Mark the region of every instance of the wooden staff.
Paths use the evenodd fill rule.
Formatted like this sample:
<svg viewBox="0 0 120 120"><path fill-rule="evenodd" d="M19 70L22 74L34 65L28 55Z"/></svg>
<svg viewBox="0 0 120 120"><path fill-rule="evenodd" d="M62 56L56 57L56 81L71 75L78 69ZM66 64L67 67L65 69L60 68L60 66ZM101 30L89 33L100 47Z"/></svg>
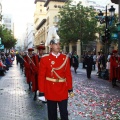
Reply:
<svg viewBox="0 0 120 120"><path fill-rule="evenodd" d="M21 55L19 55L23 60L23 61L27 63Z"/></svg>
<svg viewBox="0 0 120 120"><path fill-rule="evenodd" d="M34 65L35 65L31 58L30 58L28 54L27 55L28 57L33 64Z"/></svg>

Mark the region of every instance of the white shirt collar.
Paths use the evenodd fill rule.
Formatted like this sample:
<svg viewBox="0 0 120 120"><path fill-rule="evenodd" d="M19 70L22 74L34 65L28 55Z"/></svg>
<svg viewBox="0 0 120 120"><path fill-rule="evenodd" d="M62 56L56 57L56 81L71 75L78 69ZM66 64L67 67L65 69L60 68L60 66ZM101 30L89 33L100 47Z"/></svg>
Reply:
<svg viewBox="0 0 120 120"><path fill-rule="evenodd" d="M59 52L57 55L52 52L51 54L57 58L59 58L57 57L61 54Z"/></svg>

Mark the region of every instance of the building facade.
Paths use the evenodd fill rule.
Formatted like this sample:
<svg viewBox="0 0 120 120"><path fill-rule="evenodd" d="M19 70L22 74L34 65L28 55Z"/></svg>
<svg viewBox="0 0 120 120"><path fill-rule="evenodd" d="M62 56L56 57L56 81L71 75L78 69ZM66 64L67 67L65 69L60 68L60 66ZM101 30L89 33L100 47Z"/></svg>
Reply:
<svg viewBox="0 0 120 120"><path fill-rule="evenodd" d="M59 20L58 13L60 9L61 8L62 8L67 0L35 0L36 8L34 15L34 31L35 29L34 43L33 43L36 48L40 43L45 43L46 40L49 27L53 26L54 24L56 27ZM91 0L75 0L71 3L75 5L76 5L80 2L81 2L83 6L95 8L93 9L97 12L99 12L100 10L104 11L105 9L105 7L100 5L95 2ZM79 39L76 43L69 43L69 45L64 45L63 52L68 52L77 51L77 53L79 56L80 59L81 57L81 49L83 48L80 48L82 43L81 42ZM94 40L96 41L94 42L89 45L87 45L88 47L86 48L85 45L83 47L86 49L91 51L96 52L96 53L102 49L103 49L103 46L100 40L100 38L99 34L95 34L98 36L98 39ZM49 52L49 48L47 46L46 49L45 53ZM92 47L89 47L90 46Z"/></svg>
<svg viewBox="0 0 120 120"><path fill-rule="evenodd" d="M24 48L25 52L28 48L33 48L34 47L33 43L34 39L34 27L33 23L27 23L25 36L24 41Z"/></svg>
<svg viewBox="0 0 120 120"><path fill-rule="evenodd" d="M41 43L45 43L46 40L49 27L53 26L54 24L56 27L59 20L58 15L59 9L63 7L66 0L46 0L48 1L44 0L35 0L36 8L34 16L34 19L35 33L34 46L36 47ZM50 51L49 50L48 46L47 48L46 46L46 52Z"/></svg>
<svg viewBox="0 0 120 120"><path fill-rule="evenodd" d="M2 23L7 29L12 31L14 35L14 25L12 17L12 15L8 14L4 14L2 17Z"/></svg>

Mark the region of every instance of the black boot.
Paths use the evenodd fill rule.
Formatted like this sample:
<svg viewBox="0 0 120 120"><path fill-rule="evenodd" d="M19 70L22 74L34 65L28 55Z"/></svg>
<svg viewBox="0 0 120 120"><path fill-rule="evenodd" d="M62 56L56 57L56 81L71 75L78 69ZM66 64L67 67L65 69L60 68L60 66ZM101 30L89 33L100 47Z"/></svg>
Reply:
<svg viewBox="0 0 120 120"><path fill-rule="evenodd" d="M117 86L116 83L116 78L113 78L112 83L113 88Z"/></svg>
<svg viewBox="0 0 120 120"><path fill-rule="evenodd" d="M37 92L36 90L34 96L33 100L36 101L37 99Z"/></svg>
<svg viewBox="0 0 120 120"><path fill-rule="evenodd" d="M31 89L31 84L29 82L29 92Z"/></svg>

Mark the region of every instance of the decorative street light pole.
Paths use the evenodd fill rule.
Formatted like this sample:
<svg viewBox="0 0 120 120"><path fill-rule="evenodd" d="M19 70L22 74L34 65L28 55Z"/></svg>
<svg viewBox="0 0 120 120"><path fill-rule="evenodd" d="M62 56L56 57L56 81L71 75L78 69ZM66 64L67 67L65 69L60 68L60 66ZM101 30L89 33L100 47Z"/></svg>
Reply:
<svg viewBox="0 0 120 120"><path fill-rule="evenodd" d="M115 7L114 9L112 5L111 8L109 10L110 15L108 17L107 12L107 5L106 7L105 15L104 17L102 11L100 11L99 15L98 13L98 17L99 19L101 24L104 23L105 23L105 32L104 30L105 34L104 39L105 46L105 50L106 58L107 60L107 56L108 50L107 51L108 46L107 48L108 42L108 41L110 38L110 30L108 28L108 24L109 26L111 21L111 24L114 16L115 11Z"/></svg>

